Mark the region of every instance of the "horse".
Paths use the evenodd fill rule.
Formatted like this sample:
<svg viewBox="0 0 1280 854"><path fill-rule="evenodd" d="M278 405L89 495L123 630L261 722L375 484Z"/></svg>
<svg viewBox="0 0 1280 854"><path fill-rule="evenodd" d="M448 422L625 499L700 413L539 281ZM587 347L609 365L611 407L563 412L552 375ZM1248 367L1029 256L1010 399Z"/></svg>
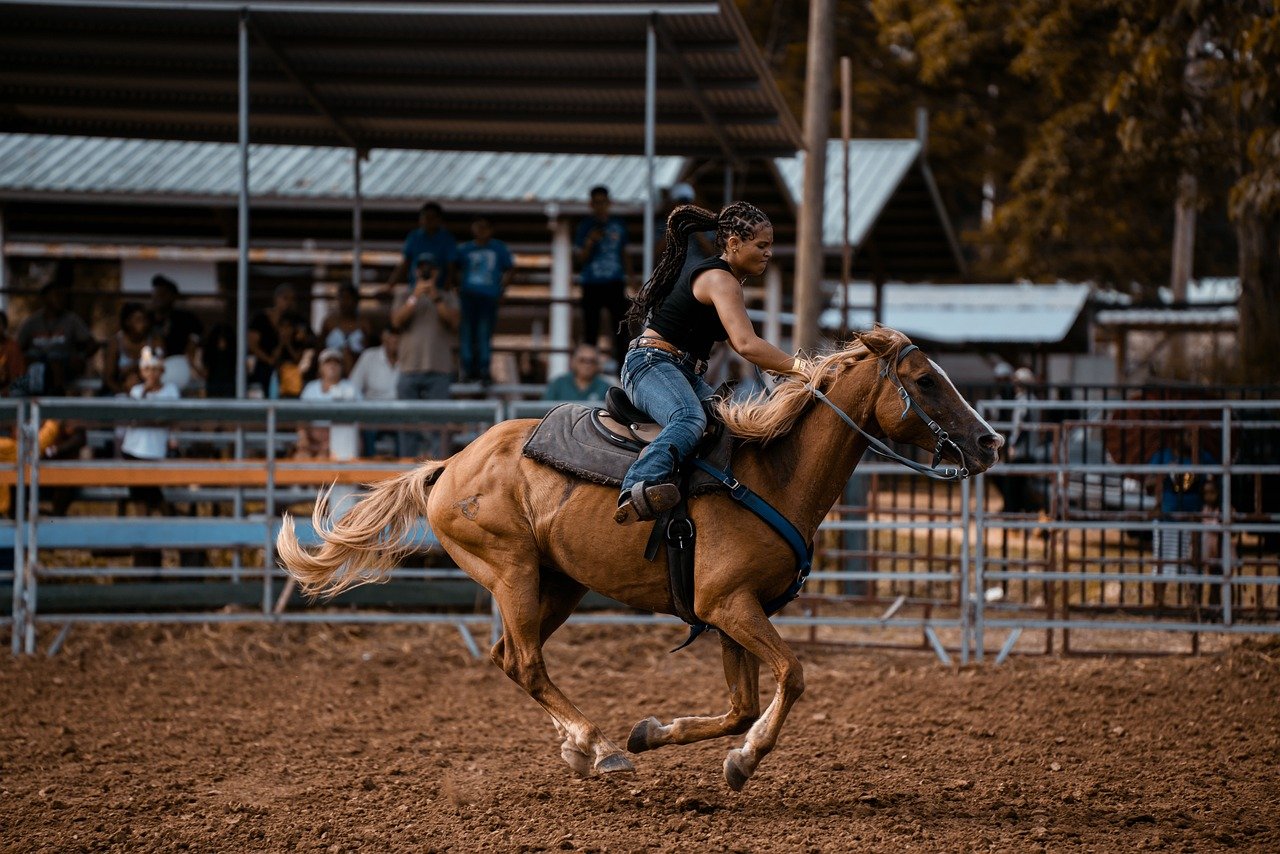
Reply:
<svg viewBox="0 0 1280 854"><path fill-rule="evenodd" d="M615 491L574 477L523 456L520 449L538 422L527 418L498 423L448 460L421 462L415 469L376 485L336 522L329 517L327 494L319 498L312 519L323 542L312 552L300 546L287 514L276 542L280 561L306 594L331 596L351 586L384 579L399 560L414 549L412 533L424 516L441 545L463 571L494 596L504 629L489 658L549 713L561 741L561 756L578 775L635 771L632 762L548 677L542 648L590 589L638 610L675 614L665 559L644 559L650 525L618 526L613 519ZM845 349L803 361L800 380L781 380L769 395L718 403L720 419L739 439L731 460L735 477L785 514L809 544L869 445L887 449L880 438L919 446L976 474L994 464L1004 439L964 400L943 370L899 332L883 326L858 334ZM718 631L730 698L728 711L718 716L680 717L664 724L652 716L634 725L626 745L631 753L745 733L742 745L729 751L722 770L729 788L740 791L776 744L789 711L805 688L800 662L769 620L764 607L795 581L798 557L776 532L726 494L713 492L690 500L690 513L697 527L693 607L697 617ZM762 661L772 671L777 687L762 715L758 670Z"/></svg>

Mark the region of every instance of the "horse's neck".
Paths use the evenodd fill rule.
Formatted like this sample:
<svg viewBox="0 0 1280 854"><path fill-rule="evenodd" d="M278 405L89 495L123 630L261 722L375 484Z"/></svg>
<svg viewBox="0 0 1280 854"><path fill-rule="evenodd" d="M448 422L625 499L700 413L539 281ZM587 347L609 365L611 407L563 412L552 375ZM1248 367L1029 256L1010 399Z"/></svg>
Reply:
<svg viewBox="0 0 1280 854"><path fill-rule="evenodd" d="M842 495L847 482L869 443L828 406L816 399L787 435L765 447L742 455L737 471L757 492L791 521L806 538L811 538L824 518ZM865 394L855 402L855 388L867 389L875 386L853 381L855 377L845 377L828 394L829 400L864 427L874 404L874 395ZM858 365L846 370L861 371L866 366Z"/></svg>

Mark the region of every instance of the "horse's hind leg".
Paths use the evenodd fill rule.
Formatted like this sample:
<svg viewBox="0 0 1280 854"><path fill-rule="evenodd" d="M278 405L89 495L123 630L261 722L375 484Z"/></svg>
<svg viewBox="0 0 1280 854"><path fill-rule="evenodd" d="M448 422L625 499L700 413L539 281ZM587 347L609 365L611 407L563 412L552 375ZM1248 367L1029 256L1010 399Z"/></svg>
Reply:
<svg viewBox="0 0 1280 854"><path fill-rule="evenodd" d="M598 772L634 771L634 766L563 693L548 677L542 651L543 640L563 622L583 595L577 582L556 581L556 575L540 572L538 567L495 566L488 572L473 572L465 564L478 559L471 555L458 555L459 565L475 578L488 576L500 579L490 589L501 612L504 628L503 640L490 652L503 671L548 712L562 737L562 755L576 771L592 768Z"/></svg>
<svg viewBox="0 0 1280 854"><path fill-rule="evenodd" d="M718 716L677 718L664 727L658 719L651 717L636 724L628 740L628 750L637 753L671 744L685 744L745 732L759 716L759 660L727 634L721 633L722 657L725 676L730 692L730 709L726 714Z"/></svg>
<svg viewBox="0 0 1280 854"><path fill-rule="evenodd" d="M539 606L540 614L539 638L542 645L565 622L575 609L586 591L586 587L559 573L543 570L541 578ZM591 774L593 758L580 750L569 731L552 715L552 722L562 742L561 756L580 777ZM490 657L494 664L505 669L506 631L491 648Z"/></svg>

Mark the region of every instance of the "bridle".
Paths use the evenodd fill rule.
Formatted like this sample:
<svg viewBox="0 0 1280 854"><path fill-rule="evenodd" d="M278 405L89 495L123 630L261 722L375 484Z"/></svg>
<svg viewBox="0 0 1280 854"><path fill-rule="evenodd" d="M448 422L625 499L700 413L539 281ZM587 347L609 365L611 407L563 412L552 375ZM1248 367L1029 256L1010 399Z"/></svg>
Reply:
<svg viewBox="0 0 1280 854"><path fill-rule="evenodd" d="M898 376L896 367L907 354L920 348L914 344L910 344L900 350L894 363L881 357L879 375L893 383L904 406L900 419L906 419L913 410L937 438L932 464L927 466L902 456L858 425L852 418L811 383L805 382L804 387L819 400L835 411L837 415L869 442L872 450L881 455L936 480L955 481L966 478L970 475L962 450L941 426L911 397ZM943 450L948 446L953 449L961 461L960 468L936 468L942 459Z"/></svg>

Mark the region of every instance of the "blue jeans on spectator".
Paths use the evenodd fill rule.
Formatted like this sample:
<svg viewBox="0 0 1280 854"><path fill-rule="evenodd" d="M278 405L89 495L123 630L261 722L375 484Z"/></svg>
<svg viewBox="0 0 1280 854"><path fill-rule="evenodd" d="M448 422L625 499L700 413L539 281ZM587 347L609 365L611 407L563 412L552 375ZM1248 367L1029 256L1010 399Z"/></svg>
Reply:
<svg viewBox="0 0 1280 854"><path fill-rule="evenodd" d="M397 387L398 397L402 400L445 400L450 398L450 374L445 372L423 372L401 373ZM405 430L400 433L400 453L408 457L420 458L424 455L429 458L438 459L441 455L441 446L439 433L433 433L426 436L420 431Z"/></svg>
<svg viewBox="0 0 1280 854"><path fill-rule="evenodd" d="M701 402L712 397L715 391L694 371L695 363L691 358L681 360L666 352L652 348L637 347L629 351L624 359L621 375L622 386L633 403L663 427L655 440L647 446L638 459L627 471L622 486L624 492L639 482L653 484L671 481L677 467L693 453L705 431L707 419Z"/></svg>
<svg viewBox="0 0 1280 854"><path fill-rule="evenodd" d="M499 297L463 290L460 295L461 315L459 338L461 368L464 379L475 379L486 380L490 378L491 358L491 344L497 317Z"/></svg>

